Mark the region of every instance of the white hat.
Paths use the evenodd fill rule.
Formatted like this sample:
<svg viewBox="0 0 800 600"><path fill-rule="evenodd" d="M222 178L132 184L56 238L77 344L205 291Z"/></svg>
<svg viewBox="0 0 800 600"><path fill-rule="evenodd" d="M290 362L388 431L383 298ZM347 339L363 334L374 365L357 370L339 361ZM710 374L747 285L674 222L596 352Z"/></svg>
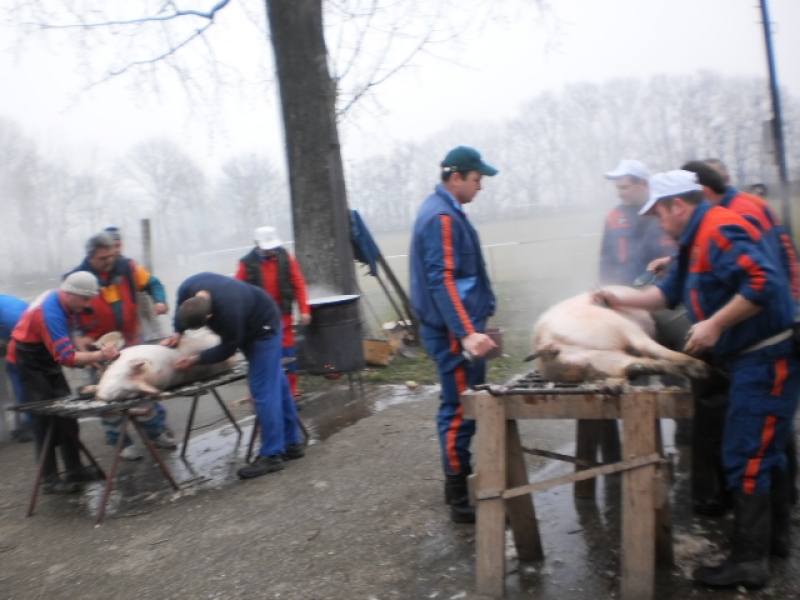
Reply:
<svg viewBox="0 0 800 600"><path fill-rule="evenodd" d="M646 204L640 209L639 214L643 215L653 208L657 201L665 197L669 197L696 191L702 191L702 187L697 183L697 175L692 172L684 170L674 170L669 172L659 173L654 175L650 178L649 183L650 198Z"/></svg>
<svg viewBox="0 0 800 600"><path fill-rule="evenodd" d="M607 179L618 179L627 176L631 176L646 180L650 175L649 171L645 164L640 161L631 159L622 159L615 169L604 174Z"/></svg>
<svg viewBox="0 0 800 600"><path fill-rule="evenodd" d="M261 250L271 250L281 246L282 242L277 233L276 228L269 226L263 226L255 229L254 239Z"/></svg>
<svg viewBox="0 0 800 600"><path fill-rule="evenodd" d="M85 271L77 271L66 277L60 286L60 290L72 294L85 297L95 297L99 292L99 285L97 279L92 273Z"/></svg>

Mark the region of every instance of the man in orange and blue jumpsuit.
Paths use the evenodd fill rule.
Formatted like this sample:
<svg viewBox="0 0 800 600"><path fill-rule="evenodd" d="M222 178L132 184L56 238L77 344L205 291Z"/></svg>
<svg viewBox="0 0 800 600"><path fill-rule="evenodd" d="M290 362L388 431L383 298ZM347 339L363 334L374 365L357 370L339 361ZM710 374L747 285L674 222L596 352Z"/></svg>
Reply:
<svg viewBox="0 0 800 600"><path fill-rule="evenodd" d="M463 206L472 201L481 187L481 176L495 176L497 170L483 162L478 152L472 148L460 146L448 153L441 165L441 182L421 206L415 223L410 254L411 301L421 324L420 334L427 351L436 362L441 386L440 404L437 421L445 477L445 500L450 505L451 519L458 523L474 523L475 509L469 504L467 478L471 471L470 443L475 431L475 420L464 419L460 396L467 388L484 382L486 366L483 358L496 344L484 333L488 318L495 313L495 299L485 265L477 232L468 219Z"/></svg>
<svg viewBox="0 0 800 600"><path fill-rule="evenodd" d="M704 161L690 161L681 168L696 173L705 197L711 204L724 207L745 218L761 232L773 263L781 266L783 273L790 284L793 298L796 304L800 301L800 281L796 250L788 233L768 203L760 197L740 191L731 186L727 170L721 162L715 159ZM790 434L786 451L788 466L787 471L775 470L772 480L773 555L788 556L790 547L789 540L791 504L796 503L795 483L797 468L794 434ZM693 433L700 451L709 450L715 462L720 462L722 424L727 406L727 381L723 381L724 386L695 405L695 424L698 431ZM713 515L723 513L727 505L722 496L719 500L698 498L694 500L696 512ZM703 501L710 510L698 510L698 506L703 509ZM707 487L707 483L697 485L701 489ZM702 476L708 474L698 473L698 479L702 481ZM716 470L721 471L721 463Z"/></svg>
<svg viewBox="0 0 800 600"><path fill-rule="evenodd" d="M246 255L240 259L235 278L264 289L280 308L282 319L282 357L292 397L297 399L297 371L292 309L296 301L300 322L303 326L311 324L311 315L305 281L296 259L285 249L276 229L270 226L256 228L254 235L256 246Z"/></svg>
<svg viewBox="0 0 800 600"><path fill-rule="evenodd" d="M650 199L641 212L655 211L662 228L679 242L679 252L664 280L645 290L599 291L594 296L614 307L636 307L654 310L684 302L692 323L685 349L686 353L700 355L710 352L730 373L730 404L726 415L723 442L723 464L729 489L734 493L734 526L731 555L719 565L698 567L693 575L696 582L709 586L759 588L767 584L769 577L767 560L771 547L770 491L774 469L786 469L785 449L800 392L800 365L793 335L794 305L789 283L779 265L775 264L761 232L743 217L704 200L696 174L683 169L655 175L650 181Z"/></svg>

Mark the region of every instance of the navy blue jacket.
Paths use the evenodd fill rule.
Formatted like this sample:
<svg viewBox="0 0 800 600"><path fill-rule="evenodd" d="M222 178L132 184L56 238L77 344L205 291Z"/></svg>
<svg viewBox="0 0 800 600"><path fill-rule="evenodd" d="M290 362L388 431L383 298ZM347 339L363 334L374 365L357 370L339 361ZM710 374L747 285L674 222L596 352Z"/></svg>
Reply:
<svg viewBox="0 0 800 600"><path fill-rule="evenodd" d="M771 252L759 230L743 217L723 207L713 207L704 200L696 208L679 241L678 260L673 260L665 280L656 284L661 290L670 309L681 302L686 306L688 319L694 323L706 320L739 294L752 303L763 308L761 312L736 324L723 332L713 349L714 354L724 359L734 356L747 348L789 328L794 323L794 306L789 284L781 268L770 256Z"/></svg>
<svg viewBox="0 0 800 600"><path fill-rule="evenodd" d="M211 295L211 316L206 325L221 338L220 344L204 351L199 355L199 364L213 364L224 361L235 353L237 348L244 349L250 344L256 341L269 339L281 330L281 315L277 306L270 296L262 289L226 276L205 272L189 277L179 287L176 306L203 290ZM182 333L178 321L176 311L175 324L175 331Z"/></svg>
<svg viewBox="0 0 800 600"><path fill-rule="evenodd" d="M410 279L411 299L415 312L423 324L436 329L449 331L457 339L480 330L488 317L494 314L495 300L483 258L478 234L455 199L439 183L434 193L423 202L415 223L410 254Z"/></svg>

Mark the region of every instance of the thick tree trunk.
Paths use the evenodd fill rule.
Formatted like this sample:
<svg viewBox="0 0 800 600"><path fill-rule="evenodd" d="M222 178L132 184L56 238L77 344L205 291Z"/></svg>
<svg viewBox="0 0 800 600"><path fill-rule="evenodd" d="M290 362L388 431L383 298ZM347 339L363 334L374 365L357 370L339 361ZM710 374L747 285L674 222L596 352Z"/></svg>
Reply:
<svg viewBox="0 0 800 600"><path fill-rule="evenodd" d="M322 0L266 0L268 17L275 57L283 114L297 257L310 287L323 287L324 293L349 294L356 292L355 269L349 237L349 216L335 112L335 87L328 70L322 18Z"/></svg>

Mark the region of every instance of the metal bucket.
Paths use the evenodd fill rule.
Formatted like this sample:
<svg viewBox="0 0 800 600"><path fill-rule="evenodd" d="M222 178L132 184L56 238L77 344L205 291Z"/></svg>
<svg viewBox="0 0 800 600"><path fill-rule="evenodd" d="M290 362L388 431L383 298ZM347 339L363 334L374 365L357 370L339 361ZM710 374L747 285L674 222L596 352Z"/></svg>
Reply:
<svg viewBox="0 0 800 600"><path fill-rule="evenodd" d="M340 295L327 297L309 301L311 312L311 322L303 331L302 349L298 348L302 354L300 362L307 373L317 375L345 373L362 369L365 365L364 351L361 336L361 323L358 302L360 295Z"/></svg>

